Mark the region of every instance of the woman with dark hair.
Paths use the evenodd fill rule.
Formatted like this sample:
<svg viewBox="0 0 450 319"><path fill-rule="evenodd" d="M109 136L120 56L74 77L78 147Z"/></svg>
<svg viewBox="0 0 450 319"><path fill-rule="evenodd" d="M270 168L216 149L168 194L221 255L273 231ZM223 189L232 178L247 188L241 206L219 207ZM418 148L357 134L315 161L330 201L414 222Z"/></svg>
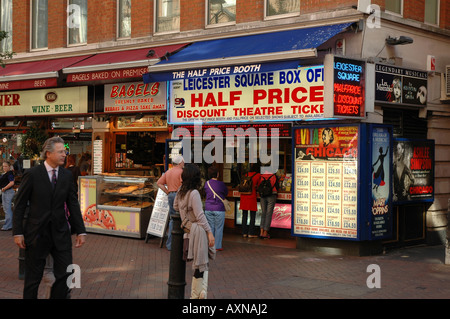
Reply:
<svg viewBox="0 0 450 319"><path fill-rule="evenodd" d="M215 240L210 227L203 210L201 197L199 191L201 184L200 170L196 164L186 163L181 176L182 180L182 184L174 200L174 210L179 211L182 222L186 219L192 223L189 233L185 232L184 237L189 239L189 246L187 256L187 260L192 262L192 266L194 273L192 280L191 291L191 299L206 299L208 283L209 258L215 259Z"/></svg>
<svg viewBox="0 0 450 319"><path fill-rule="evenodd" d="M228 193L228 190L226 186L222 181L218 180L219 172L216 166L210 166L208 169L208 175L210 179L205 183L205 191L206 195L205 206L205 214L211 228L213 234L215 238L215 243L216 250L223 250L222 246L222 242L225 219L225 214L226 210L223 201L226 197Z"/></svg>

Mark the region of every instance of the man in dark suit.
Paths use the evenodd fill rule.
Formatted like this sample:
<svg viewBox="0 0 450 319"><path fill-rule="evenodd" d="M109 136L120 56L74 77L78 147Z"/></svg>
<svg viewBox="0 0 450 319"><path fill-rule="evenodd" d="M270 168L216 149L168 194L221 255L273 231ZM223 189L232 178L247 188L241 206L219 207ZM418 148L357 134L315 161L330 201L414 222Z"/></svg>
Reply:
<svg viewBox="0 0 450 319"><path fill-rule="evenodd" d="M13 218L13 228L14 242L21 248L25 249L25 276L23 297L27 299L32 298L37 298L38 290L42 277L46 259L49 254L53 257L55 281L52 288L50 298L67 298L69 291L67 283L68 273L67 268L72 262L72 247L71 232L77 234L75 247L81 247L85 242L85 230L76 191L71 172L63 167L66 155L63 138L57 137L51 137L44 144L42 154L44 163L26 171L23 177L16 197ZM70 214L66 216L65 203Z"/></svg>

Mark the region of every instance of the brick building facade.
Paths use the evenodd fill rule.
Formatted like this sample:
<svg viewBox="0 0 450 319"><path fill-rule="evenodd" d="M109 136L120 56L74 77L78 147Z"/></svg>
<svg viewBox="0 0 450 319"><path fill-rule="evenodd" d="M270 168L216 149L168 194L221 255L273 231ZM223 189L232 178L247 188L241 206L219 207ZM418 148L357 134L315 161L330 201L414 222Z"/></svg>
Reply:
<svg viewBox="0 0 450 319"><path fill-rule="evenodd" d="M241 0L231 1L235 6L235 18L231 23L207 25L208 3L217 1L179 0L179 28L169 32L157 32L155 17L157 10L155 0L131 1L131 36L122 38L118 37L118 9L120 0L89 0L87 6L87 41L79 44L68 45L68 30L67 26L69 1L48 1L47 47L32 49L32 1L12 0L12 49L16 56L6 64L23 63L61 58L152 48L225 38L298 29L331 24L353 23L353 30L342 34L341 38L346 40L346 53L348 57L389 64L427 71L427 56L434 56L435 69L429 72L429 99L425 111L413 108L408 110L414 118L425 120L426 133L424 138L436 139L435 202L426 208L426 237L433 242L440 241L445 232L447 204L450 193L449 177L450 139L448 134L450 113L450 96L441 94L442 88L441 82L449 81L444 75L450 62L450 0L436 0L437 10L434 16L438 23L426 22L429 2L424 0L398 1L389 2L382 0L365 1L345 0L288 0L284 1L254 0ZM265 13L269 2L299 9L288 14L269 16ZM402 35L413 38L414 44L400 46L387 46L384 40L388 37L397 37ZM378 123L388 122L382 112L388 110L386 114L393 110L382 105L375 105L375 111L368 117ZM323 44L323 51L335 53L335 38ZM379 25L369 26L368 20L379 17ZM64 71L57 84L62 87L66 85ZM372 12L365 10L370 3ZM7 75L2 81L9 81Z"/></svg>

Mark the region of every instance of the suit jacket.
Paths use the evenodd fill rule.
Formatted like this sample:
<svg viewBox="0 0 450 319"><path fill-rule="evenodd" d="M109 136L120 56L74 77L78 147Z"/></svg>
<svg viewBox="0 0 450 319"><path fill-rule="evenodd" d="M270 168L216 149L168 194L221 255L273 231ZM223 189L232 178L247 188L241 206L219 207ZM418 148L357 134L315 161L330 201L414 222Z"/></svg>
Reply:
<svg viewBox="0 0 450 319"><path fill-rule="evenodd" d="M51 232L51 237L57 249L70 249L72 244L71 241L71 233L81 234L86 232L79 205L76 188L70 171L61 167L59 168L57 184L54 191L44 164L41 164L26 171L22 178L20 186L16 195L13 218L13 235L24 235L26 247L31 246L41 237L46 236ZM69 218L67 218L65 210L65 202L70 212Z"/></svg>

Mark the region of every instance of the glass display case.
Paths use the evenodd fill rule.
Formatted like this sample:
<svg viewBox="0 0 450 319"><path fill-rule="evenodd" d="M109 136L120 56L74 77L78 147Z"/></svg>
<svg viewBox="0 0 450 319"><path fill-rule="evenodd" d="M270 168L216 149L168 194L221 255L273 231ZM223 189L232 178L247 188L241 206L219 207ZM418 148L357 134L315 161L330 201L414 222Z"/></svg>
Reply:
<svg viewBox="0 0 450 319"><path fill-rule="evenodd" d="M99 209L126 211L136 212L150 208L154 202L154 196L156 184L154 177L142 177L120 176L102 176L102 177L98 186L97 199L97 205Z"/></svg>
<svg viewBox="0 0 450 319"><path fill-rule="evenodd" d="M157 187L155 177L149 177L131 176L117 175L83 176L79 177L79 199L84 222L88 232L107 234L138 238L144 238L152 211Z"/></svg>

